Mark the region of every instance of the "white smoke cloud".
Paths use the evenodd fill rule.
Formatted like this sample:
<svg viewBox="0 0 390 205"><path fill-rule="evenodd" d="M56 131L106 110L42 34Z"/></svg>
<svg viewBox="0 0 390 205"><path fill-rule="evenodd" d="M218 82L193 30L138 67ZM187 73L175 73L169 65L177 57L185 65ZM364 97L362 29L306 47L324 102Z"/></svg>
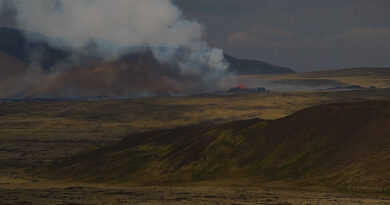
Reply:
<svg viewBox="0 0 390 205"><path fill-rule="evenodd" d="M19 27L30 32L42 33L52 39L51 43L58 45L64 45L75 50L79 50L91 43L97 46L97 52L108 58L118 57L123 52L136 47L147 47L152 49L156 59L165 62L175 61L178 65L182 74L191 75L208 75L204 78L214 78L221 75L228 66L223 57L223 51L219 49L210 49L202 39L203 27L197 22L184 19L180 10L169 0L12 0L18 13L17 19ZM183 49L187 51L182 53Z"/></svg>

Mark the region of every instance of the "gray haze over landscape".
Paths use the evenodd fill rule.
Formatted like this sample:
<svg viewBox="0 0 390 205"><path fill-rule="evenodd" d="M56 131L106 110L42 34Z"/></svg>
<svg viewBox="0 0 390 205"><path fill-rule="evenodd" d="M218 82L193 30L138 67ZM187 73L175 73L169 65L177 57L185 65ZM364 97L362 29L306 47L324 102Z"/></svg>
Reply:
<svg viewBox="0 0 390 205"><path fill-rule="evenodd" d="M13 87L22 87L13 92L4 91L6 97L19 97L29 92L28 96L68 96L111 95L119 96L134 94L150 95L158 92L163 93L179 92L184 93L196 93L211 89L215 89L223 78L229 65L225 60L223 50L209 47L203 38L203 24L184 18L180 9L169 0L54 0L37 0L33 1L19 0L0 0L1 19L4 26L13 27L18 29L3 28L3 34L0 38L4 49L8 53L13 50L18 50L12 54L16 57L18 53L27 53L31 73L22 71L18 72L18 78L30 78L33 84L27 84L23 81L7 83ZM50 53L55 55L55 49L59 49L56 54L62 53L62 59L50 58L54 63L48 66L41 66L43 61ZM42 42L41 46L34 49L23 44L25 37L31 42ZM56 87L51 85L44 85L50 81L55 85L62 81L60 88L48 94L47 88ZM6 80L13 81L10 75L11 71L4 71ZM93 79L83 76L82 72L93 73ZM71 82L74 78L66 75L73 75L83 79ZM97 84L103 86L100 93L96 93ZM88 88L95 87L91 90L80 92L81 87ZM105 73L98 79L98 72L102 72L102 66ZM50 47L52 52L45 53L45 49ZM71 74L74 67L79 67L75 73ZM142 55L141 60L137 60L137 55ZM18 32L23 34L17 40ZM89 72L87 66L85 62L89 63ZM122 62L122 66L118 66L118 62ZM114 94L113 89L119 91ZM112 63L109 67L106 63ZM107 90L107 86L113 88Z"/></svg>
<svg viewBox="0 0 390 205"><path fill-rule="evenodd" d="M259 0L173 0L173 3L183 10L184 16L204 24L206 41L213 47L223 48L226 53L242 58L248 58L261 60L274 64L289 67L300 72L304 71L334 69L365 66L380 67L390 66L390 0L298 0L287 1L275 0L271 1ZM0 26L15 26L15 21L14 17L15 11L6 7L0 13Z"/></svg>
<svg viewBox="0 0 390 205"><path fill-rule="evenodd" d="M349 67L372 66L386 67L390 65L390 1L386 0L293 0L286 1L277 0L174 0L176 4L183 9L186 16L196 19L205 24L208 42L212 46L223 48L228 53L237 57L257 59L291 68L297 71L308 71L313 70L336 69Z"/></svg>

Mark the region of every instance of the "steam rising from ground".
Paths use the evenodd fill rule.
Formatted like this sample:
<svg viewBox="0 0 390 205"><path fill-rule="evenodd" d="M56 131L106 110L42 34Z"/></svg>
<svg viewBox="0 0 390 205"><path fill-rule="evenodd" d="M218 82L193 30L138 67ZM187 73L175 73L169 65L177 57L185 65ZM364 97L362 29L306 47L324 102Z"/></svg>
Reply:
<svg viewBox="0 0 390 205"><path fill-rule="evenodd" d="M209 47L202 39L203 29L202 25L195 21L188 20L182 17L181 11L169 0L11 0L17 12L17 23L20 28L30 32L41 33L48 37L50 44L59 47L69 49L74 53L92 52L107 61L115 60L130 52L135 52L139 47L151 50L155 59L162 63L173 64L179 75L196 78L203 84L214 83L222 77L228 65L224 59L222 50Z"/></svg>

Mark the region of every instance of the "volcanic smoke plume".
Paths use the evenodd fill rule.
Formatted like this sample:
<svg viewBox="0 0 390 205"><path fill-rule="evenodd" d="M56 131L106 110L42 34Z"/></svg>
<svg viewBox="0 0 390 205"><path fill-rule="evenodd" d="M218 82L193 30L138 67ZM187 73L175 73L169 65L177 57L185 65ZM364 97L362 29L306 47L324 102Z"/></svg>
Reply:
<svg viewBox="0 0 390 205"><path fill-rule="evenodd" d="M24 81L31 82L26 86L17 86L25 89L17 92L29 96L44 97L55 96L122 95L142 93L166 93L173 92L190 93L203 92L215 87L223 77L228 66L224 58L222 49L210 48L202 39L203 26L196 21L184 19L181 12L170 0L0 0L0 7L6 5L12 5L17 14L16 19L17 27L25 32L25 37L31 41L43 41L52 47L68 53L70 57L53 65L48 69L38 74L31 75L31 71L25 72ZM29 58L42 58L41 54L32 53ZM38 70L30 68L38 65L31 63L29 70ZM38 75L40 80L31 80ZM142 60L143 55L148 56Z"/></svg>

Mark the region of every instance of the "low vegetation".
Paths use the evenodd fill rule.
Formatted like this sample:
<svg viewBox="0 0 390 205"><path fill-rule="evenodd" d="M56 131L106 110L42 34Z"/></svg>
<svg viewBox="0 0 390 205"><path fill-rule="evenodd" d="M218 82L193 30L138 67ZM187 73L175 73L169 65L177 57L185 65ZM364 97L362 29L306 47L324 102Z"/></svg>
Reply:
<svg viewBox="0 0 390 205"><path fill-rule="evenodd" d="M220 125L201 125L154 131L132 135L115 144L92 151L75 155L50 165L48 173L54 173L54 178L88 182L121 183L132 185L153 185L172 184L205 181L228 181L258 186L271 182L280 181L293 186L307 186L314 185L346 190L373 191L387 192L389 188L390 172L390 140L387 135L390 131L390 102L369 101L369 102L322 105L306 109L286 117L275 120L263 120L257 119L238 121Z"/></svg>

